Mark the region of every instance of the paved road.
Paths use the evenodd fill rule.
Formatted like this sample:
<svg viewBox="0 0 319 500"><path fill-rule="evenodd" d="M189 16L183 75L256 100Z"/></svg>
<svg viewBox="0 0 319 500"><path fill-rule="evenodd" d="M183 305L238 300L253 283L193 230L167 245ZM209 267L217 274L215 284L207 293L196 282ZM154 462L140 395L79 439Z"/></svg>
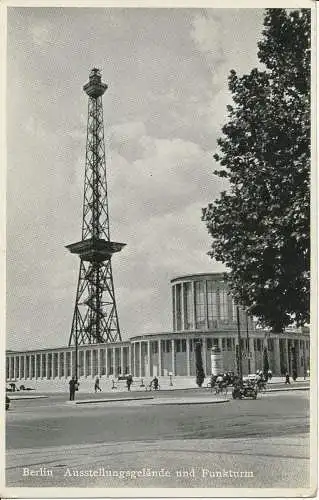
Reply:
<svg viewBox="0 0 319 500"><path fill-rule="evenodd" d="M216 405L206 404L213 397L208 391L195 391L203 400L202 404L187 404L193 391L177 391L166 394L151 393L155 400L127 402L116 401L124 395L115 395L112 403L77 405L66 402L63 395L51 395L48 399L21 401L14 401L7 415L6 435L7 457L7 486L34 486L159 487L306 487L309 483L309 391L265 394L255 401L251 400L233 401ZM166 398L185 400L183 405L171 405L153 404ZM26 475L31 471L40 471L38 476ZM132 477L135 470L141 470L140 476ZM102 394L89 396L100 400ZM122 470L131 471L124 478ZM134 393L135 397L150 395ZM243 477L232 477L236 472ZM52 470L52 476L45 473Z"/></svg>

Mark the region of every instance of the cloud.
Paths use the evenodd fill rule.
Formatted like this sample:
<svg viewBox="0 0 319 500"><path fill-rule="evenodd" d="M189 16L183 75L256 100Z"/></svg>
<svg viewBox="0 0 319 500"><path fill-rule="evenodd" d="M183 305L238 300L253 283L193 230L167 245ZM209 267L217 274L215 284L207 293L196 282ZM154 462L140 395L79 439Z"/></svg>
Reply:
<svg viewBox="0 0 319 500"><path fill-rule="evenodd" d="M135 147L135 152L140 157L130 162L116 151L111 150L109 186L110 200L112 217L117 226L121 224L129 234L132 230L128 222L134 218L139 223L151 218L179 211L181 207L186 207L198 200L204 204L217 194L223 184L218 178L213 175L214 161L211 153L202 149L198 144L176 138L170 140L135 134L131 144L127 135L125 145L127 151ZM139 133L143 134L144 130L141 126ZM112 147L116 147L116 143L112 143ZM129 128L126 123L125 130Z"/></svg>
<svg viewBox="0 0 319 500"><path fill-rule="evenodd" d="M214 264L207 255L210 247L210 239L205 226L201 219L201 208L214 199L225 186L224 182L212 174L214 166L211 154L205 151L197 144L179 139L161 139L145 135L145 127L134 123L130 125L126 123L115 132L118 137L126 137L126 146L130 149L130 139L139 145L140 158L133 161L128 161L112 149L110 161L109 196L111 219L111 234L115 238L128 244L113 261L113 270L118 288L116 293L123 335L129 335L171 329L171 302L170 279L179 274L202 272L215 270ZM133 317L142 319L136 322L132 321ZM113 141L112 148L118 143Z"/></svg>
<svg viewBox="0 0 319 500"><path fill-rule="evenodd" d="M108 141L112 149L116 149L117 154L130 161L133 161L139 158L143 155L145 148L145 140L143 144L143 139L146 135L146 129L145 124L140 121L135 122L127 122L115 125L110 128L107 133L108 137Z"/></svg>
<svg viewBox="0 0 319 500"><path fill-rule="evenodd" d="M52 43L52 28L50 22L46 21L44 23L44 21L37 24L33 24L30 28L30 33L34 44L38 46L43 46L49 44L47 43Z"/></svg>
<svg viewBox="0 0 319 500"><path fill-rule="evenodd" d="M193 20L192 30L190 34L197 46L202 52L212 56L215 61L220 61L224 60L224 52L222 40L222 29L219 18L215 15L207 15L196 15Z"/></svg>

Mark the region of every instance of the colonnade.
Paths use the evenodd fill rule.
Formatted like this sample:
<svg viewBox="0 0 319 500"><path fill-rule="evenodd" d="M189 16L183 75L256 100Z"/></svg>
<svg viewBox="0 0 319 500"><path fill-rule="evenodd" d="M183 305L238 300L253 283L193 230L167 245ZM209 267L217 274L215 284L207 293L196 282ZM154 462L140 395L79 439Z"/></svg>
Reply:
<svg viewBox="0 0 319 500"><path fill-rule="evenodd" d="M107 345L99 344L87 346L79 346L77 363L78 367L77 373L79 377L111 376L115 378L130 373L135 377L167 376L171 374L175 376L193 376L195 372L195 352L194 343L200 339L204 372L209 375L211 368L210 352L212 347L218 347L223 354L225 369L236 370L236 346L238 342L236 331L230 332L221 332L182 334L176 333L133 337L129 341ZM299 374L309 368L309 336L285 335L258 333L251 333L248 338L244 334L241 339L242 345L243 369L246 374L249 367L252 373L263 367L263 350L267 349L270 367L274 374L281 375L284 370L292 371L294 358L296 361ZM39 351L13 352L8 351L6 355L6 380L69 378L76 373L76 358L75 347Z"/></svg>
<svg viewBox="0 0 319 500"><path fill-rule="evenodd" d="M76 355L75 348L68 348L66 349L53 349L49 351L27 351L23 353L7 353L6 358L6 380L31 379L42 379L67 378L76 373ZM93 346L78 347L78 375L86 377L100 375L115 375L113 376L123 375L130 372L130 345L105 346L101 347Z"/></svg>
<svg viewBox="0 0 319 500"><path fill-rule="evenodd" d="M225 369L236 370L236 347L238 339L236 334L224 336L220 332L219 336L197 335L185 335L175 334L157 339L132 339L131 360L132 374L138 377L161 376L174 375L191 376L195 374L195 364L194 343L197 339L201 341L203 366L206 374L210 373L211 367L210 352L212 347L218 347L223 354ZM263 334L256 335L250 334L248 338L244 335L241 340L242 344L242 359L244 373L248 373L248 367L253 374L258 369L263 369L263 353L266 348L270 367L274 375L281 375L286 369L292 374L292 349L296 349L296 360L298 373L303 374L304 370L309 369L310 345L309 336L289 338L278 335Z"/></svg>

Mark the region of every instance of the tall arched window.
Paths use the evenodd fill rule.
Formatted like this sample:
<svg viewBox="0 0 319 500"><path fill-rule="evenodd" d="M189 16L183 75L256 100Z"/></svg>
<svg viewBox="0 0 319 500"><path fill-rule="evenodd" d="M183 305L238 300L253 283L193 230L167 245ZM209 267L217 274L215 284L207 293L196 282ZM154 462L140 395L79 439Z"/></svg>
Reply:
<svg viewBox="0 0 319 500"><path fill-rule="evenodd" d="M228 295L226 291L222 289L221 291L220 289L220 319L223 321L228 321Z"/></svg>
<svg viewBox="0 0 319 500"><path fill-rule="evenodd" d="M196 329L206 328L205 327L205 291L204 287L205 285L204 281L199 281L195 282L195 315Z"/></svg>
<svg viewBox="0 0 319 500"><path fill-rule="evenodd" d="M215 287L213 281L207 281L207 290L208 322L208 327L213 329L214 325L214 321L218 319L218 292Z"/></svg>

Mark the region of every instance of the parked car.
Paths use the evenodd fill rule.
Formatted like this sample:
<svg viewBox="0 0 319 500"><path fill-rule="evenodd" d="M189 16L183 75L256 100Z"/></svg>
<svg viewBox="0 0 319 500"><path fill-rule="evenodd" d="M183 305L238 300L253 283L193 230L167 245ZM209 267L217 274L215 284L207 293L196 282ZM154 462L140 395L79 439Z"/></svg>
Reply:
<svg viewBox="0 0 319 500"><path fill-rule="evenodd" d="M233 399L238 399L249 398L256 399L258 393L257 389L256 384L247 381L237 385L233 387L232 395Z"/></svg>

